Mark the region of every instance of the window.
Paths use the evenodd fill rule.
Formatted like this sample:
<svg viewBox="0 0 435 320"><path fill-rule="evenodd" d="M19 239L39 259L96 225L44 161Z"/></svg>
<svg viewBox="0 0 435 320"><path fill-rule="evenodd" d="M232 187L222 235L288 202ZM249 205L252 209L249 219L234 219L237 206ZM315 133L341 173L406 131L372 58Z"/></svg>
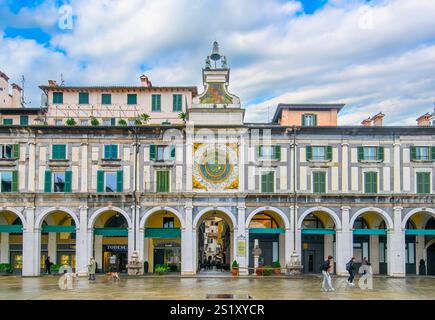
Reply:
<svg viewBox="0 0 435 320"><path fill-rule="evenodd" d="M182 110L182 95L180 94L174 94L173 97L173 112L181 112Z"/></svg>
<svg viewBox="0 0 435 320"><path fill-rule="evenodd" d="M258 146L258 158L261 160L280 160L281 156L281 150L280 146L276 145L272 146L266 146L260 145L262 146Z"/></svg>
<svg viewBox="0 0 435 320"><path fill-rule="evenodd" d="M301 125L304 126L317 126L317 115L313 114L303 114L302 116Z"/></svg>
<svg viewBox="0 0 435 320"><path fill-rule="evenodd" d="M137 94L127 94L127 104L130 105L136 105L137 103Z"/></svg>
<svg viewBox="0 0 435 320"><path fill-rule="evenodd" d="M87 92L79 92L79 104L89 104L89 93Z"/></svg>
<svg viewBox="0 0 435 320"><path fill-rule="evenodd" d="M421 146L413 146L410 148L411 154L411 160L418 161L428 161L435 160L435 147Z"/></svg>
<svg viewBox="0 0 435 320"><path fill-rule="evenodd" d="M330 146L307 146L306 149L306 155L307 161L331 161L332 159L332 147Z"/></svg>
<svg viewBox="0 0 435 320"><path fill-rule="evenodd" d="M58 126L62 126L63 124L63 120L61 119L55 119L55 125Z"/></svg>
<svg viewBox="0 0 435 320"><path fill-rule="evenodd" d="M169 192L169 171L167 170L161 170L156 172L156 192Z"/></svg>
<svg viewBox="0 0 435 320"><path fill-rule="evenodd" d="M420 194L429 194L430 192L430 172L417 172L416 175L417 193Z"/></svg>
<svg viewBox="0 0 435 320"><path fill-rule="evenodd" d="M87 119L82 119L81 121L80 119L80 124L81 126L85 126L89 125L89 120Z"/></svg>
<svg viewBox="0 0 435 320"><path fill-rule="evenodd" d="M53 192L64 192L65 186L65 173L63 172L56 172L58 173L53 173Z"/></svg>
<svg viewBox="0 0 435 320"><path fill-rule="evenodd" d="M102 94L102 102L100 102L104 105L111 104L111 94Z"/></svg>
<svg viewBox="0 0 435 320"><path fill-rule="evenodd" d="M122 170L110 172L106 172L99 170L97 172L97 192L123 192L123 172Z"/></svg>
<svg viewBox="0 0 435 320"><path fill-rule="evenodd" d="M175 158L175 146L173 145L167 146L169 145L150 145L150 160L155 161L163 161L174 160Z"/></svg>
<svg viewBox="0 0 435 320"><path fill-rule="evenodd" d="M252 219L249 225L249 228L278 228L278 225L274 218L264 213L259 213L261 214L256 214Z"/></svg>
<svg viewBox="0 0 435 320"><path fill-rule="evenodd" d="M105 118L107 119L103 119L103 125L106 126L115 126L116 124L116 118Z"/></svg>
<svg viewBox="0 0 435 320"><path fill-rule="evenodd" d="M61 92L53 92L53 104L63 104L63 93Z"/></svg>
<svg viewBox="0 0 435 320"><path fill-rule="evenodd" d="M158 112L162 111L161 110L161 95L159 94L153 94L152 97L152 106L151 111Z"/></svg>
<svg viewBox="0 0 435 320"><path fill-rule="evenodd" d="M64 144L54 144L56 145L52 145L52 159L57 160L65 160L66 158L66 145Z"/></svg>
<svg viewBox="0 0 435 320"><path fill-rule="evenodd" d="M268 172L263 172L261 176L261 192L274 192L274 172L272 171Z"/></svg>
<svg viewBox="0 0 435 320"><path fill-rule="evenodd" d="M128 125L131 126L135 126L136 124L136 120L134 119L128 119Z"/></svg>
<svg viewBox="0 0 435 320"><path fill-rule="evenodd" d="M26 115L21 115L20 118L20 125L28 125L28 116Z"/></svg>
<svg viewBox="0 0 435 320"><path fill-rule="evenodd" d="M377 181L377 172L365 172L364 175L364 185L365 187L364 192L367 193L376 193L378 192Z"/></svg>
<svg viewBox="0 0 435 320"><path fill-rule="evenodd" d="M72 171L56 172L52 172L48 170L46 171L45 172L45 179L44 192L71 192L72 190Z"/></svg>
<svg viewBox="0 0 435 320"><path fill-rule="evenodd" d="M0 145L0 159L15 159L19 158L19 146L18 144L12 145L9 144L5 145Z"/></svg>
<svg viewBox="0 0 435 320"><path fill-rule="evenodd" d="M104 159L118 159L118 145L105 145L104 148Z"/></svg>
<svg viewBox="0 0 435 320"><path fill-rule="evenodd" d="M4 172L0 172L0 182L1 180L0 187L0 192L17 192L18 190L18 171L6 172L5 170Z"/></svg>
<svg viewBox="0 0 435 320"><path fill-rule="evenodd" d="M13 125L13 119L9 118L5 118L4 120L3 118L3 125Z"/></svg>
<svg viewBox="0 0 435 320"><path fill-rule="evenodd" d="M320 171L314 171L313 174L313 192L316 193L325 193L326 191L326 172Z"/></svg>
<svg viewBox="0 0 435 320"><path fill-rule="evenodd" d="M174 228L174 218L172 217L163 217L163 228Z"/></svg>
<svg viewBox="0 0 435 320"><path fill-rule="evenodd" d="M366 146L362 147L358 147L358 160L361 161L383 161L384 159L384 147L369 146Z"/></svg>

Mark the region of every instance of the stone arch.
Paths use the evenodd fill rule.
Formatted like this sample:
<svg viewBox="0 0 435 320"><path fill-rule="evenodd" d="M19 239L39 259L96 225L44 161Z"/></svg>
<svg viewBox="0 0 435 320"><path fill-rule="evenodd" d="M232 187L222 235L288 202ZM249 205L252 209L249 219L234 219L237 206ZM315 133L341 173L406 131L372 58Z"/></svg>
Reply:
<svg viewBox="0 0 435 320"><path fill-rule="evenodd" d="M23 226L23 230L26 229L27 225L27 223L26 219L22 213L18 210L12 207L2 207L0 211L8 211L13 213L19 217L21 221Z"/></svg>
<svg viewBox="0 0 435 320"><path fill-rule="evenodd" d="M203 216L211 211L218 211L224 214L224 216L228 217L231 222L233 230L237 230L237 222L235 218L231 212L227 209L222 207L209 207L202 209L195 217L193 221L193 230L196 230L197 227L199 222Z"/></svg>
<svg viewBox="0 0 435 320"><path fill-rule="evenodd" d="M435 239L430 240L427 244L426 243L424 249L427 250L431 245L435 243Z"/></svg>
<svg viewBox="0 0 435 320"><path fill-rule="evenodd" d="M93 228L96 220L99 216L101 214L107 211L114 211L119 213L124 216L127 222L129 230L130 229L132 228L132 223L131 219L127 213L122 209L118 207L114 207L108 206L109 207L104 207L97 210L93 213L89 219L88 224L88 228L91 229Z"/></svg>
<svg viewBox="0 0 435 320"><path fill-rule="evenodd" d="M394 224L392 219L391 218L388 214L388 213L381 209L377 208L370 207L368 208L363 208L359 210L351 217L349 225L352 230L353 228L354 223L358 216L359 216L367 212L375 212L377 213L383 218L386 223L387 229L392 229L394 228Z"/></svg>
<svg viewBox="0 0 435 320"><path fill-rule="evenodd" d="M53 207L46 209L42 214L38 215L38 216L35 222L35 229L41 229L41 227L42 223L47 216L53 212L59 211L62 212L69 214L74 221L75 223L76 230L78 230L80 226L79 220L76 214L70 209L63 207Z"/></svg>
<svg viewBox="0 0 435 320"><path fill-rule="evenodd" d="M256 209L250 213L246 220L246 225L245 223L246 228L249 228L249 225L252 219L255 215L264 211L271 211L277 214L282 220L284 224L284 228L287 229L291 228L290 227L290 223L288 218L285 214L284 212L279 209L278 208L265 206L266 207L261 207Z"/></svg>
<svg viewBox="0 0 435 320"><path fill-rule="evenodd" d="M146 212L145 213L140 220L140 223L139 228L145 228L146 223L149 217L155 213L161 211L167 211L172 213L179 219L181 227L181 229L185 229L185 223L183 218L181 214L176 210L170 207L156 207L151 209Z"/></svg>
<svg viewBox="0 0 435 320"><path fill-rule="evenodd" d="M328 208L324 207L314 207L305 211L298 219L297 225L298 229L301 229L303 221L305 217L312 213L317 211L321 211L327 213L328 213L333 220L335 225L335 229L337 230L341 230L341 221L337 214L332 210Z"/></svg>
<svg viewBox="0 0 435 320"><path fill-rule="evenodd" d="M420 212L427 213L428 213L435 218L435 209L429 208L424 208L420 207L422 208L416 208L408 212L405 216L402 221L402 229L405 229L406 225L406 222L415 214Z"/></svg>

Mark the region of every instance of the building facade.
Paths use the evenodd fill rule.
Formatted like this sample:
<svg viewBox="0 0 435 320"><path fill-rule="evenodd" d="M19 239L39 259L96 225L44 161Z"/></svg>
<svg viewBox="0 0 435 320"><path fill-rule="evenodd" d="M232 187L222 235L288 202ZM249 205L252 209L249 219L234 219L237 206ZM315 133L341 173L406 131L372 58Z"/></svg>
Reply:
<svg viewBox="0 0 435 320"><path fill-rule="evenodd" d="M48 119L38 124L7 123L0 126L0 263L12 263L25 276L41 275L45 258L49 256L52 262L70 265L78 271L85 269L91 256L95 257L98 270L105 271L115 268L122 272L133 251L138 251L140 259L147 262L147 272L153 272L157 264L167 264L185 276L199 273L204 244L202 224L211 217L223 218L228 242L225 260L239 262L241 274L253 272L252 252L254 240L258 239L263 252L262 262L267 265L278 262L284 267L295 257L301 261L305 272L318 272L323 259L330 254L334 256L336 274L346 274L345 265L353 255L360 261L365 256L371 261L374 272L398 277L425 272L435 275L435 128L428 126L398 127L368 126L337 126L335 117L344 105L279 105L272 123L253 124L243 122L244 111L239 98L228 91L229 73L225 58L219 55L222 66L213 68L208 58L203 72L204 92L198 95L195 87L153 88L147 79L142 87L67 87L54 84L40 87L48 97L46 108L40 109L37 117ZM136 102L138 112L122 115L108 102L122 101ZM153 108L159 99L161 108L167 108L164 115L153 116ZM146 124L132 121L145 112L152 117ZM85 99L87 91L88 103L83 110L73 99ZM105 104L97 105L103 94L112 94ZM99 125L83 121L92 117L99 118ZM66 118L75 118L75 125L64 124ZM179 111L188 113L184 122L178 115ZM68 106L70 113L62 110L56 106ZM419 268L420 259L425 261L425 269ZM132 119L124 125L118 119Z"/></svg>

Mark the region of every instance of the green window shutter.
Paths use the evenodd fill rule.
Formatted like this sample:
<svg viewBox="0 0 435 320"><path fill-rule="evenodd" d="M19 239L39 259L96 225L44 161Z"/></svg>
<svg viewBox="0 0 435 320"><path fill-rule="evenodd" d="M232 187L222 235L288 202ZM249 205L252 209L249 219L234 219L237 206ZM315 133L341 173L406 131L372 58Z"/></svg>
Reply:
<svg viewBox="0 0 435 320"><path fill-rule="evenodd" d="M157 171L156 174L157 182L156 191L159 192L169 192L169 171Z"/></svg>
<svg viewBox="0 0 435 320"><path fill-rule="evenodd" d="M26 115L21 115L20 118L20 125L28 125L28 116Z"/></svg>
<svg viewBox="0 0 435 320"><path fill-rule="evenodd" d="M435 148L434 146L429 149L431 149L430 152L431 150L430 155L430 159L433 161L435 161Z"/></svg>
<svg viewBox="0 0 435 320"><path fill-rule="evenodd" d="M377 152L378 150L377 156L378 160L383 161L384 161L384 148L383 146L379 146Z"/></svg>
<svg viewBox="0 0 435 320"><path fill-rule="evenodd" d="M114 117L110 119L111 123L111 126L115 126L116 124L116 117L115 119Z"/></svg>
<svg viewBox="0 0 435 320"><path fill-rule="evenodd" d="M105 145L104 148L104 157L105 159L109 159L111 155L111 145Z"/></svg>
<svg viewBox="0 0 435 320"><path fill-rule="evenodd" d="M257 148L257 152L258 158L260 158L261 160L262 156L262 147L263 147L262 145L258 145Z"/></svg>
<svg viewBox="0 0 435 320"><path fill-rule="evenodd" d="M422 174L421 172L417 172L416 175L417 184L417 188L416 192L419 194L422 193L423 187L423 179Z"/></svg>
<svg viewBox="0 0 435 320"><path fill-rule="evenodd" d="M274 146L275 148L275 159L277 160L281 160L281 147L278 145Z"/></svg>
<svg viewBox="0 0 435 320"><path fill-rule="evenodd" d="M428 172L423 176L425 176L424 187L424 192L428 194L431 193L430 186L430 173Z"/></svg>
<svg viewBox="0 0 435 320"><path fill-rule="evenodd" d="M314 193L316 193L320 192L319 189L319 177L318 172L313 172L313 189Z"/></svg>
<svg viewBox="0 0 435 320"><path fill-rule="evenodd" d="M79 104L89 104L89 93L87 92L79 92Z"/></svg>
<svg viewBox="0 0 435 320"><path fill-rule="evenodd" d="M161 95L159 94L153 94L152 97L152 111L161 111Z"/></svg>
<svg viewBox="0 0 435 320"><path fill-rule="evenodd" d="M365 175L365 193L376 193L377 191L377 173L375 172L366 172Z"/></svg>
<svg viewBox="0 0 435 320"><path fill-rule="evenodd" d="M417 175L417 193L422 194L429 194L430 192L430 173L428 172L418 172Z"/></svg>
<svg viewBox="0 0 435 320"><path fill-rule="evenodd" d="M411 160L415 160L417 159L417 155L416 148L415 146L411 146L410 148L410 152Z"/></svg>
<svg viewBox="0 0 435 320"><path fill-rule="evenodd" d="M52 148L52 159L62 160L66 159L66 145L53 145Z"/></svg>
<svg viewBox="0 0 435 320"><path fill-rule="evenodd" d="M104 104L111 104L111 94L102 94L102 99L101 103Z"/></svg>
<svg viewBox="0 0 435 320"><path fill-rule="evenodd" d="M48 170L46 170L45 173L44 191L45 192L51 192L52 187L52 172Z"/></svg>
<svg viewBox="0 0 435 320"><path fill-rule="evenodd" d="M301 118L301 125L304 126L306 125L305 116L306 115L302 115Z"/></svg>
<svg viewBox="0 0 435 320"><path fill-rule="evenodd" d="M173 110L174 112L178 112L182 111L182 95L180 94L174 94L173 97Z"/></svg>
<svg viewBox="0 0 435 320"><path fill-rule="evenodd" d="M261 192L267 192L267 187L266 174L263 173L261 176Z"/></svg>
<svg viewBox="0 0 435 320"><path fill-rule="evenodd" d="M20 148L19 144L14 144L13 147L13 157L14 159L18 159L20 156Z"/></svg>
<svg viewBox="0 0 435 320"><path fill-rule="evenodd" d="M100 170L98 170L97 173L97 192L104 192L104 171Z"/></svg>
<svg viewBox="0 0 435 320"><path fill-rule="evenodd" d="M176 150L175 145L171 145L170 148L170 156L171 160L174 160L175 158Z"/></svg>
<svg viewBox="0 0 435 320"><path fill-rule="evenodd" d="M136 105L137 103L137 94L127 94L127 104L132 105Z"/></svg>
<svg viewBox="0 0 435 320"><path fill-rule="evenodd" d="M326 191L326 173L324 172L313 172L313 191L316 193L325 193Z"/></svg>
<svg viewBox="0 0 435 320"><path fill-rule="evenodd" d="M162 186L161 187L162 183L162 178L161 171L156 171L156 192L161 192Z"/></svg>
<svg viewBox="0 0 435 320"><path fill-rule="evenodd" d="M313 125L316 126L317 126L317 116L315 113L313 116Z"/></svg>
<svg viewBox="0 0 435 320"><path fill-rule="evenodd" d="M68 192L68 193L72 192L72 171L65 171L65 181L64 192Z"/></svg>
<svg viewBox="0 0 435 320"><path fill-rule="evenodd" d="M123 172L124 171L121 170L117 171L117 192L123 192Z"/></svg>
<svg viewBox="0 0 435 320"><path fill-rule="evenodd" d="M312 159L312 146L306 146L306 159L307 161L311 161Z"/></svg>
<svg viewBox="0 0 435 320"><path fill-rule="evenodd" d="M378 173L374 172L372 174L372 191L373 193L377 193L378 191L377 178L377 174Z"/></svg>
<svg viewBox="0 0 435 320"><path fill-rule="evenodd" d="M319 192L325 193L326 191L326 172L321 172L320 177L320 189L321 191Z"/></svg>
<svg viewBox="0 0 435 320"><path fill-rule="evenodd" d="M371 176L369 172L365 172L367 173L364 173L364 189L365 193L370 193L371 191Z"/></svg>
<svg viewBox="0 0 435 320"><path fill-rule="evenodd" d="M360 161L364 160L364 147L360 146L358 148L358 161Z"/></svg>
<svg viewBox="0 0 435 320"><path fill-rule="evenodd" d="M331 161L332 161L332 146L327 146L326 149L326 160Z"/></svg>
<svg viewBox="0 0 435 320"><path fill-rule="evenodd" d="M274 190L274 174L273 172L267 172L269 173L264 173L262 174L262 178L261 185L262 183L261 190L263 192L273 192Z"/></svg>
<svg viewBox="0 0 435 320"><path fill-rule="evenodd" d="M14 192L18 192L18 171L12 171L12 180L11 191Z"/></svg>
<svg viewBox="0 0 435 320"><path fill-rule="evenodd" d="M150 145L149 156L151 161L152 160L154 161L156 158L156 145Z"/></svg>
<svg viewBox="0 0 435 320"><path fill-rule="evenodd" d="M61 92L53 92L53 104L63 104L63 93Z"/></svg>
<svg viewBox="0 0 435 320"><path fill-rule="evenodd" d="M111 158L114 159L118 159L118 145L112 145L111 148Z"/></svg>

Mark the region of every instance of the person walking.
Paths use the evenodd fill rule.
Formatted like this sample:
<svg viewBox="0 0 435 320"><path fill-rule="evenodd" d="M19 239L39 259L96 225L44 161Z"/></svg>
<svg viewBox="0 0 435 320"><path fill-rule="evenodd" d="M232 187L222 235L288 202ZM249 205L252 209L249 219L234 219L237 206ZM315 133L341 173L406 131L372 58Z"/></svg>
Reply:
<svg viewBox="0 0 435 320"><path fill-rule="evenodd" d="M47 258L46 257L44 264L45 262L45 273L47 274L51 274L51 264L52 264L50 260L50 258L48 255Z"/></svg>
<svg viewBox="0 0 435 320"><path fill-rule="evenodd" d="M321 290L324 291L335 291L335 290L332 286L332 280L331 276L332 270L332 262L333 258L332 256L328 256L328 259L323 262L322 267L322 276L323 274L322 286ZM325 285L329 286L328 287L327 289Z"/></svg>
<svg viewBox="0 0 435 320"><path fill-rule="evenodd" d="M348 276L347 284L351 286L355 286L355 284L353 282L355 276L354 269L355 269L354 267L355 257L352 257L350 261L346 264L346 269L349 273L349 278Z"/></svg>
<svg viewBox="0 0 435 320"><path fill-rule="evenodd" d="M88 268L89 280L95 280L96 264L96 263L93 257L90 258L90 264L89 262Z"/></svg>

